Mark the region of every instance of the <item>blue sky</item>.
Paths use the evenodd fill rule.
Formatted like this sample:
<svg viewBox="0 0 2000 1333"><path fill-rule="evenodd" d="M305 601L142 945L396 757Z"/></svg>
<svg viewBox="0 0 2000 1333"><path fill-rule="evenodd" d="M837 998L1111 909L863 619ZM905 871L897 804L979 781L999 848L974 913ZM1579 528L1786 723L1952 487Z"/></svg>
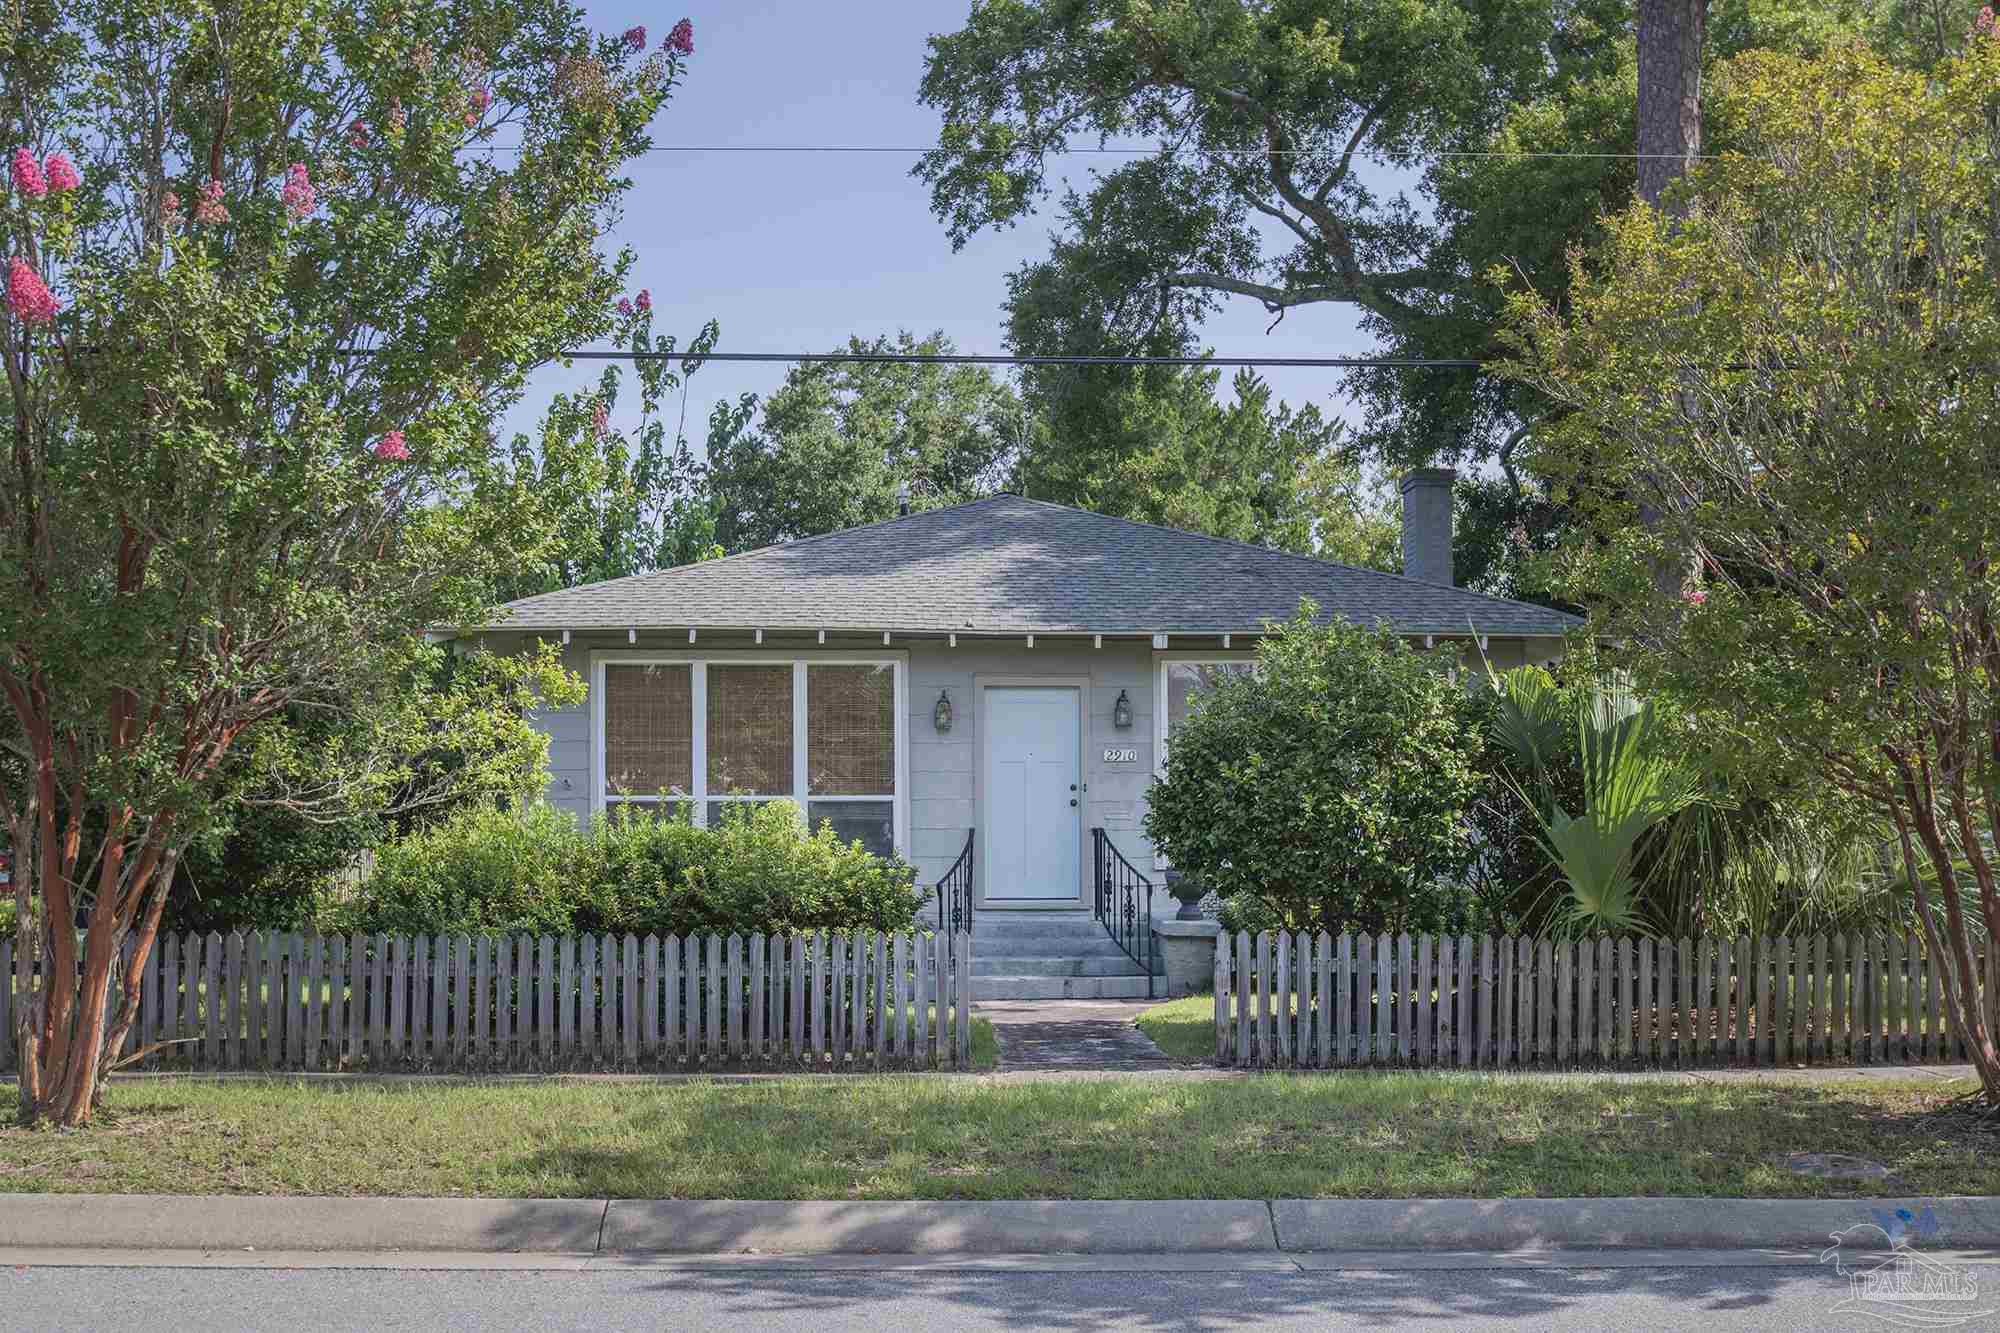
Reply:
<svg viewBox="0 0 2000 1333"><path fill-rule="evenodd" d="M634 164L624 219L609 240L636 249L635 287L650 288L656 303L655 330L689 336L711 317L721 322L723 351L831 351L849 337L942 329L967 352L1002 352L1004 275L1045 251L1051 222L1043 215L1007 232L981 235L956 254L929 208L927 188L909 175L915 154L779 154L736 152L655 152ZM834 5L805 0L742 0L681 12L632 3L585 4L593 26L612 33L643 22L655 44L684 12L694 22L697 49L684 84L653 127L657 145L927 145L936 141L938 118L915 99L930 34L959 28L969 8L962 0L874 0L867 5ZM1217 354L1292 356L1361 354L1372 349L1345 307L1296 309L1267 337L1268 316L1253 301L1235 300L1203 330ZM699 444L711 405L749 391L765 395L783 379L783 366L710 364L688 385L688 435ZM1339 412L1336 372L1279 369L1265 375L1286 399ZM594 381L598 366L544 368L509 426L525 430L553 392ZM1079 183L1094 162L1071 158Z"/></svg>

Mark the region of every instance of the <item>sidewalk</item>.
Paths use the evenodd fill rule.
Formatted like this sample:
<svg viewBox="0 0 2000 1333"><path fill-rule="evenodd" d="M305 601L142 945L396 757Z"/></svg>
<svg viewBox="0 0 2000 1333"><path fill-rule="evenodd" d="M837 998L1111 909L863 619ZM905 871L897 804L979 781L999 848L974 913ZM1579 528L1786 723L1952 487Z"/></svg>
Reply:
<svg viewBox="0 0 2000 1333"><path fill-rule="evenodd" d="M1942 1227L1929 1244L1961 1251L2000 1249L2000 1198L1841 1200L1654 1199L782 1202L673 1200L556 1200L0 1194L0 1251L136 1250L699 1256L1155 1254L1268 1255L1369 1251L1738 1250L1826 1248L1836 1234L1901 1208L1932 1208ZM1867 1236L1846 1237L1848 1248L1867 1248Z"/></svg>
<svg viewBox="0 0 2000 1333"><path fill-rule="evenodd" d="M1148 1000L988 1000L975 1003L972 1014L992 1023L999 1049L1000 1071L1021 1074L1054 1072L1143 1073L1175 1070L1174 1062L1134 1024L1135 1018L1159 1002Z"/></svg>

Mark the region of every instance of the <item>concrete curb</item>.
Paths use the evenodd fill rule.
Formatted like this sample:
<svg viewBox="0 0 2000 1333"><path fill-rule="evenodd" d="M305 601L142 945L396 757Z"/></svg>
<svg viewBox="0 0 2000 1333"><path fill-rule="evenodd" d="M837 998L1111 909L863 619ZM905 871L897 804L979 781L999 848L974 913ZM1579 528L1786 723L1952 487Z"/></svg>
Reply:
<svg viewBox="0 0 2000 1333"><path fill-rule="evenodd" d="M0 1245L58 1247L356 1250L443 1250L593 1253L598 1249L606 1206L603 1200L504 1200L436 1198L0 1194Z"/></svg>
<svg viewBox="0 0 2000 1333"><path fill-rule="evenodd" d="M605 1251L669 1253L1133 1253L1173 1250L1212 1252L1274 1252L1277 1248L1270 1210L1260 1201L1004 1201L866 1202L612 1201L607 1212L603 1243Z"/></svg>
<svg viewBox="0 0 2000 1333"><path fill-rule="evenodd" d="M1933 1207L1942 1229L1931 1243L1961 1249L2000 1248L2000 1198L1802 1200L1660 1199L864 1202L557 1200L0 1194L0 1249L154 1249L688 1255L1299 1253L1386 1251L1529 1251L1575 1249L1736 1249L1825 1248L1833 1236L1899 1207ZM1870 1237L1846 1238L1849 1248L1867 1247Z"/></svg>
<svg viewBox="0 0 2000 1333"><path fill-rule="evenodd" d="M1489 1251L1586 1247L1707 1249L1829 1247L1833 1233L1874 1221L1876 1212L1932 1207L1941 1227L1934 1244L1978 1248L2000 1245L2000 1200L1960 1197L1935 1200L1868 1199L1798 1200L1659 1198L1460 1200L1281 1200L1271 1204L1280 1249L1291 1252L1373 1249L1447 1249ZM1880 1234L1847 1238L1848 1248L1880 1248L1886 1239Z"/></svg>

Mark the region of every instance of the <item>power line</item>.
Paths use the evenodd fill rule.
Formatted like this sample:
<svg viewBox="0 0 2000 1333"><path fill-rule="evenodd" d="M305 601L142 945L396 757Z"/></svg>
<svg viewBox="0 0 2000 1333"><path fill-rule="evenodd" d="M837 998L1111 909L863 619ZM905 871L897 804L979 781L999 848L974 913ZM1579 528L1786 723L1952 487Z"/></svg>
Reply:
<svg viewBox="0 0 2000 1333"><path fill-rule="evenodd" d="M1029 366L1154 366L1177 367L1431 368L1478 369L1483 363L1472 359L1332 357L1246 357L1039 355L936 354L876 352L805 353L635 352L581 350L564 354L575 360L678 360L798 363L804 362L843 363Z"/></svg>
<svg viewBox="0 0 2000 1333"><path fill-rule="evenodd" d="M736 145L718 144L714 145L654 145L640 151L647 154L751 153L756 154L886 154L919 155L939 150L941 145ZM1179 156L1185 154L1219 157L1309 156L1331 152L1324 149L1206 149L1119 147L1079 145L1036 149L1034 155L1082 155ZM1441 150L1429 155L1441 158L1492 159L1557 159L1632 160L1656 158L1679 160L1717 160L1723 155L1711 154L1505 150ZM465 145L465 152L523 152L526 144L501 145ZM999 152L1011 156L1015 150L970 148L951 150L972 154Z"/></svg>
<svg viewBox="0 0 2000 1333"><path fill-rule="evenodd" d="M843 352L825 353L757 352L632 351L577 349L554 354L563 360L616 361L798 363L850 363L940 365L1049 366L1119 366L1297 368L1478 369L1485 364L1475 359L1423 358L1146 356L935 354L888 352ZM349 347L337 349L342 355L379 356L379 349Z"/></svg>

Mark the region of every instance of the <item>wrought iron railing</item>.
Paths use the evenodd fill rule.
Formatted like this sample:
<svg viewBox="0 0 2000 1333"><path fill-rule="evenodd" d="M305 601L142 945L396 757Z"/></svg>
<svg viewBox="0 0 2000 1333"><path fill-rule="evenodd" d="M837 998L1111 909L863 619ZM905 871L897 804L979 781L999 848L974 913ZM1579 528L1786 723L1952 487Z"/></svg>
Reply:
<svg viewBox="0 0 2000 1333"><path fill-rule="evenodd" d="M1102 827L1092 829L1094 852L1095 915L1117 945L1146 972L1150 997L1158 961L1151 921L1152 882L1135 867L1113 845Z"/></svg>
<svg viewBox="0 0 2000 1333"><path fill-rule="evenodd" d="M971 930L973 925L974 857L975 830L968 830L966 841L958 858L935 887L939 930L954 933Z"/></svg>

